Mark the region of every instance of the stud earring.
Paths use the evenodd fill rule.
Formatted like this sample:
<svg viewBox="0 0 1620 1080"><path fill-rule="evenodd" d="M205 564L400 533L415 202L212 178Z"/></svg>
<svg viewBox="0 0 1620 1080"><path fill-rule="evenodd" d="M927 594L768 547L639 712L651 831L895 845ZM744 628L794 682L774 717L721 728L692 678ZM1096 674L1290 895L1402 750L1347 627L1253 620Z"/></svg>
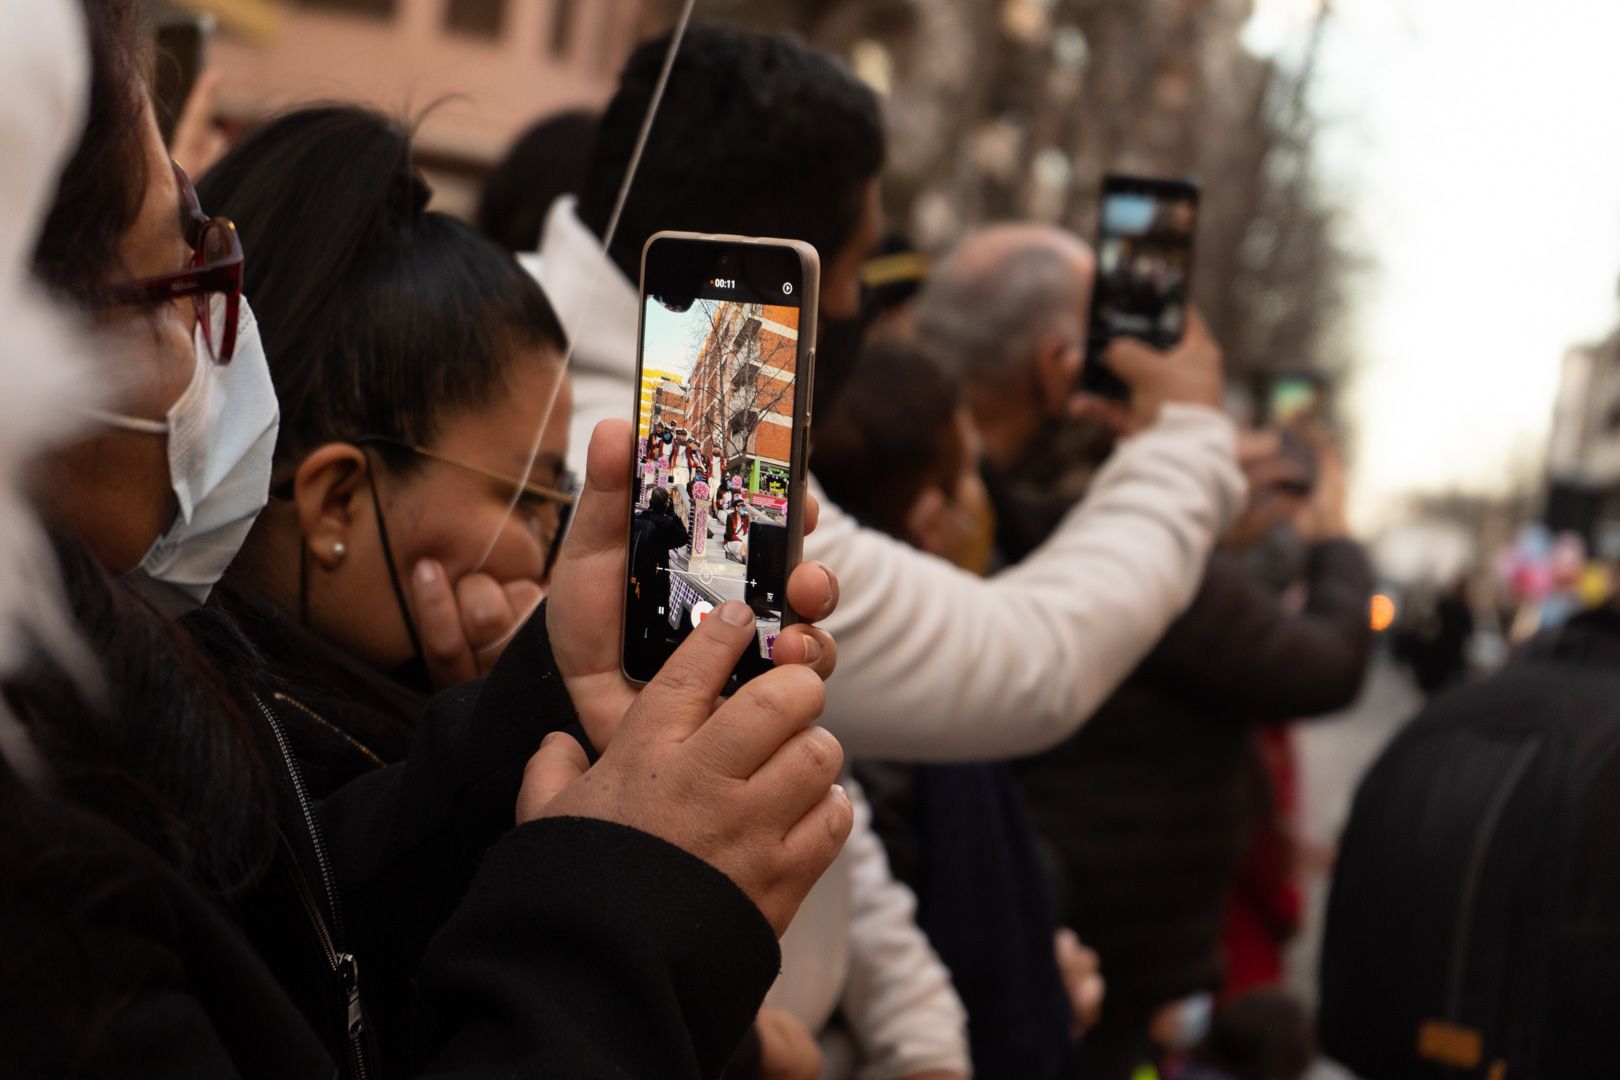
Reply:
<svg viewBox="0 0 1620 1080"><path fill-rule="evenodd" d="M334 559L342 559L346 554L347 549L345 543L341 541L334 541L331 548L331 554Z"/></svg>

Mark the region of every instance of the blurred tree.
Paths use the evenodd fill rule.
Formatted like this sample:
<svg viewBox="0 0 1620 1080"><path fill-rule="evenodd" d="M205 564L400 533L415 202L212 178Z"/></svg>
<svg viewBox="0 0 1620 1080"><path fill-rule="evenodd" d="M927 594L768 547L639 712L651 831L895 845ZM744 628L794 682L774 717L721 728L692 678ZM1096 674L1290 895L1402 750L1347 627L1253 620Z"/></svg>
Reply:
<svg viewBox="0 0 1620 1080"><path fill-rule="evenodd" d="M1323 198L1314 174L1312 148L1318 125L1307 103L1325 1L1300 56L1286 64L1252 55L1240 40L1254 0L706 0L705 16L793 32L844 57L886 96L891 149L884 194L891 221L927 250L942 247L979 222L1012 217L1055 221L1091 237L1101 179L1108 170L1197 178L1204 189L1195 274L1195 299L1226 349L1232 375L1242 377L1284 369L1343 369L1332 336L1351 262L1337 242L1334 210ZM649 0L654 23L667 24L679 0Z"/></svg>

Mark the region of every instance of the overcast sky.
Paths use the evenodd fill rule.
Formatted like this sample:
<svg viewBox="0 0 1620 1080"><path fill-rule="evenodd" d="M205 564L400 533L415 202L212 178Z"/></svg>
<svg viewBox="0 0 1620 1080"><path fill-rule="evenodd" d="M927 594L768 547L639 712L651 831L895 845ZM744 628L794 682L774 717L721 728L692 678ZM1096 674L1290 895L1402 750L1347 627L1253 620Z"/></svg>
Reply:
<svg viewBox="0 0 1620 1080"><path fill-rule="evenodd" d="M1512 476L1538 473L1563 351L1572 343L1599 337L1614 325L1620 262L1620 97L1613 84L1620 38L1620 1L1602 0L1337 0L1323 44L1317 105L1328 126L1321 148L1326 178L1349 212L1348 241L1373 264L1360 278L1348 331L1361 374L1345 391L1344 403L1360 434L1353 476L1356 518L1366 526L1382 521L1394 497L1407 490L1498 489ZM1297 42L1315 0L1260 0L1248 40L1264 50Z"/></svg>

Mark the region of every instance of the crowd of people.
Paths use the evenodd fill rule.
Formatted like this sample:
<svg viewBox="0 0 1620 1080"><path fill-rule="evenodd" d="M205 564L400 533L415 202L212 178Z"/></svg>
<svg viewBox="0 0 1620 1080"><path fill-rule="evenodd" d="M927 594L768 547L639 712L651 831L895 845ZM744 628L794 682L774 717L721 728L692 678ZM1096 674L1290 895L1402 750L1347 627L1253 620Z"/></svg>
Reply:
<svg viewBox="0 0 1620 1080"><path fill-rule="evenodd" d="M0 576L0 1073L19 1076L500 1076L921 1080L1166 1077L1293 1080L1314 1058L1310 1018L1275 987L1298 915L1286 818L1288 721L1330 713L1354 700L1369 662L1371 570L1347 527L1338 454L1317 432L1309 484L1275 432L1238 432L1223 412L1222 350L1195 313L1171 350L1118 339L1105 358L1131 395L1109 407L1077 395L1095 260L1083 239L1045 223L988 224L928 261L885 239L879 196L886 150L878 98L837 61L784 36L702 25L688 31L663 82L668 36L634 52L605 111L548 118L492 174L475 226L434 209L404 121L346 102L293 109L202 160L164 144L149 88L152 58L136 0L0 0L8 97L0 107L0 341L5 570ZM746 604L722 604L645 687L621 674L623 612L668 606L656 556L691 536L683 484L642 492L630 436L641 250L659 229L803 238L821 254L810 525L768 674L717 698L756 631ZM1107 451L1078 502L1033 498L1018 476L1053 424L1084 414L1106 429ZM725 555L747 559L748 505L721 492ZM1269 540L1282 530L1296 541L1281 589Z"/></svg>

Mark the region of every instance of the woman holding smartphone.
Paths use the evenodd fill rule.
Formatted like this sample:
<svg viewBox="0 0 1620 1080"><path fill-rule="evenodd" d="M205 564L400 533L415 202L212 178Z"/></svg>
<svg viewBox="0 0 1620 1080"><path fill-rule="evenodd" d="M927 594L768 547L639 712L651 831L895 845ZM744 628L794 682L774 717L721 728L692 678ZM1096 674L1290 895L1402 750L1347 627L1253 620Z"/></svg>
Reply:
<svg viewBox="0 0 1620 1080"><path fill-rule="evenodd" d="M728 1058L777 967L773 939L848 830L849 806L832 790L837 744L812 724L831 650L814 672L788 666L722 706L679 689L721 684L753 634L720 613L640 695L618 675L618 643L597 641L601 601L622 573L628 430L605 431L545 618L533 618L477 692L445 698L430 710L411 759L313 801L287 743L274 681L254 678L253 655L215 611L182 628L129 588L178 611L211 592L268 491L277 419L257 321L235 288L244 253L227 221L205 215L157 138L133 2L84 0L90 52L90 122L61 175L33 263L37 275L96 314L103 382L131 388L85 434L43 460L41 494L73 614L95 659L93 673L38 657L9 674L5 699L22 735L0 750L0 1065L6 1075L364 1075L437 1069L469 1074L712 1074ZM25 57L77 55L70 7L5 12L22 49L2 70L31 73ZM403 995L416 1021L405 1039L379 1045L371 1008L387 1013L389 994ZM577 717L604 753L583 785L584 750L570 739L538 740ZM831 608L830 579L816 567L794 582L808 612ZM40 99L69 131L77 104L70 95ZM8 145L7 152L49 174L53 155ZM228 462L224 477L191 461Z"/></svg>

